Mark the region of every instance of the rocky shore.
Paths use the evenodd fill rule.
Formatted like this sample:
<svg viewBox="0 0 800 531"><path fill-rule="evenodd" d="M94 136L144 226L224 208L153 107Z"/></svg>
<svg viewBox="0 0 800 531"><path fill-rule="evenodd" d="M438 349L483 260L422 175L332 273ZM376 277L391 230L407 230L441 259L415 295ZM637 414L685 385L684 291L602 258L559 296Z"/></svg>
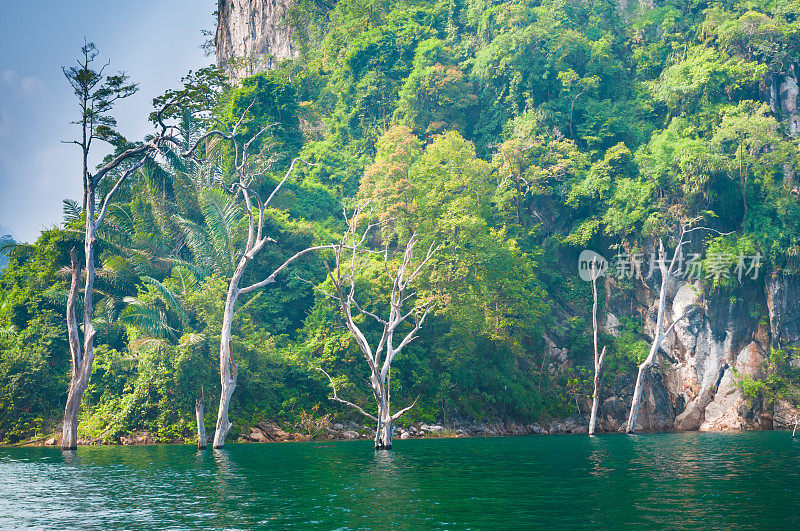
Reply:
<svg viewBox="0 0 800 531"><path fill-rule="evenodd" d="M587 420L581 417L575 416L564 420L545 424L523 424L498 422L480 423L465 423L454 426L444 426L436 424L414 423L404 427L396 426L393 438L400 440L431 438L491 437L542 434L587 433ZM305 433L286 431L274 422L261 422L243 431L236 441L242 443L291 442L369 439L374 438L374 427L349 421L343 421L326 426L314 433ZM138 432L121 437L115 442L104 442L99 438L79 438L79 445L142 445L166 443L153 438L149 432ZM38 439L19 444L26 445L57 446L60 442L60 434L55 434L50 437ZM184 443L187 441L170 441L174 443ZM209 435L208 444L213 440Z"/></svg>
<svg viewBox="0 0 800 531"><path fill-rule="evenodd" d="M397 426L393 435L396 440L436 438L491 437L558 434L584 434L588 432L588 419L578 414L565 419L544 423L525 424L499 421L483 423L477 422L462 423L452 426L422 423L414 423L407 426ZM283 429L276 422L264 421L242 431L236 442L243 443L292 442L370 439L374 438L374 426L345 421L327 425L312 433L302 433ZM122 436L116 442L104 442L99 438L79 438L79 445L124 445L181 444L188 442L184 440L166 441L153 438L149 432L144 431ZM627 411L622 407L613 408L619 398L611 396L603 405L607 415L601 415L598 424L601 433L623 433L625 428L624 419L618 419ZM788 403L780 402L775 406L768 429L792 429L795 421L794 410ZM54 434L48 437L39 438L14 445L56 446L60 444L60 434ZM695 431L691 430L676 430L667 424L656 425L656 429L646 423L644 429L638 430L642 432L663 431ZM739 430L723 429L702 429L699 431L737 431L766 429L758 426L742 426ZM650 405L645 407L645 419L656 416ZM213 434L208 436L208 445L212 442Z"/></svg>

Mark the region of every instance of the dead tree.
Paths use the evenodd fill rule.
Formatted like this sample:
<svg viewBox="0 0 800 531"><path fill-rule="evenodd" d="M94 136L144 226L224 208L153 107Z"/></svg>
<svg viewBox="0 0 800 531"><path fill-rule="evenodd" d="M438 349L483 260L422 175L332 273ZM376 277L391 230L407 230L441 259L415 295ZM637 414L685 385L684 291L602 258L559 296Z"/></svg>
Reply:
<svg viewBox="0 0 800 531"><path fill-rule="evenodd" d="M127 84L127 76L123 74L105 76L103 68L98 71L92 70L91 64L97 55L96 47L90 43L82 48L83 57L76 66L63 70L78 99L82 118L72 123L81 127L81 140L68 141L82 148L82 166L84 229L83 316L83 340L81 340L76 311L81 279L81 268L75 248L71 252L71 282L66 311L68 335L71 357L71 376L62 428L62 449L71 450L77 447L78 415L81 401L90 379L94 357L93 296L95 276L95 249L98 230L106 215L112 200L125 181L168 143L180 145L181 140L173 134L173 128L167 126L159 119L166 108L175 105L176 101L169 102L158 113L160 130L149 140L122 151L92 173L88 168L88 158L94 140L102 140L117 144L122 139L114 130L115 120L108 114L116 101L136 92L136 84ZM116 180L96 210L98 188L102 181L113 176Z"/></svg>
<svg viewBox="0 0 800 531"><path fill-rule="evenodd" d="M198 449L206 449L206 435L205 431L204 408L204 395L201 398L197 399L195 408L197 429L198 439L197 437Z"/></svg>
<svg viewBox="0 0 800 531"><path fill-rule="evenodd" d="M392 283L389 299L388 315L381 316L360 306L356 300L356 282L367 261L366 257L375 253L366 247L370 232L379 224L369 224L360 234L357 226L364 207L359 207L347 221L348 227L338 244L334 248L334 258L333 267L328 266L329 277L335 289L335 293L321 292L338 303L348 330L355 339L369 369L369 379L377 409L377 415L371 414L358 405L339 397L334 381L327 372L318 367L329 379L333 394L330 400L339 402L354 409L377 424L374 442L376 449L391 449L394 421L415 406L416 400L410 405L394 413L391 412L391 365L398 353L415 339L431 308L431 302L423 302L406 310L408 301L414 297L416 293L409 293L409 288L431 261L437 249L435 245L431 245L423 258L413 265L415 249L419 241L415 233L409 238L398 266L391 263L388 247L382 252L385 270ZM377 345L373 348L355 318L358 313L377 322L383 330ZM412 329L404 333L400 332L400 326L408 321ZM402 338L396 343L396 335Z"/></svg>
<svg viewBox="0 0 800 531"><path fill-rule="evenodd" d="M606 354L606 349L605 345L600 353L598 353L598 324L597 315L598 301L596 283L600 273L600 269L596 267L591 270L592 275L591 280L592 284L593 302L592 310L593 328L594 362L594 384L592 405L589 425L588 430L588 435L594 435L595 431L596 420L599 403L600 385L601 376Z"/></svg>
<svg viewBox="0 0 800 531"><path fill-rule="evenodd" d="M658 256L658 264L661 275L661 283L659 294L654 338L648 356L639 366L626 431L629 435L635 432L638 414L641 406L643 381L654 362L663 341L670 334L677 323L694 310L690 309L674 320L668 329L664 330L664 318L668 288L683 247L687 243L686 236L696 230L712 230L705 227L699 227L689 228L692 222L681 225L678 242L668 265L666 261L666 254L662 240L659 239Z"/></svg>
<svg viewBox="0 0 800 531"><path fill-rule="evenodd" d="M230 189L234 196L243 201L248 218L247 240L239 258L228 285L220 337L220 367L221 391L213 445L215 449L223 448L228 433L233 426L229 419L230 400L237 384L238 366L231 348L232 327L236 305L239 297L275 282L276 277L293 262L304 255L322 249L332 249L333 245L312 246L294 254L263 280L244 287L240 285L248 266L268 243L275 243L274 239L264 233L266 211L291 174L298 161L309 164L298 158L294 159L283 177L266 199L262 200L254 187L265 165L275 161L265 158L262 153L254 154L250 152L256 140L275 124L262 128L246 142L237 137L240 128L254 103L255 98L230 131L212 130L201 136L191 149L181 154L200 162L206 162L193 155L200 145L211 137L221 137L230 143L234 153L233 167L235 180Z"/></svg>

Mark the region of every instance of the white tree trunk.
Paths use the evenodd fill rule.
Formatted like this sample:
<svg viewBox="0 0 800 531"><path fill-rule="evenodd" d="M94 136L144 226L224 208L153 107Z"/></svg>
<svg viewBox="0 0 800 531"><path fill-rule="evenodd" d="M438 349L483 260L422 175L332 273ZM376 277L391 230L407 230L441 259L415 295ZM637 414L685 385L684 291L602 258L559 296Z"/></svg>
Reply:
<svg viewBox="0 0 800 531"><path fill-rule="evenodd" d="M195 408L196 418L197 430L198 438L197 436L198 449L206 449L206 437L204 421L204 401L201 397L201 399L197 399Z"/></svg>
<svg viewBox="0 0 800 531"><path fill-rule="evenodd" d="M77 299L77 285L79 274L75 255L71 252L72 268L72 281L67 307L68 332L72 357L72 367L70 384L62 427L62 450L74 450L77 446L77 438L78 416L82 397L88 385L93 363L93 341L95 333L92 322L93 310L93 288L95 276L94 255L96 232L94 220L94 189L90 183L87 193L85 231L84 328L84 337L82 353L80 347L75 310Z"/></svg>
<svg viewBox="0 0 800 531"><path fill-rule="evenodd" d="M641 404L643 380L654 361L664 336L663 327L668 285L677 256L683 243L683 231L669 267L665 263L666 258L663 243L659 240L659 267L662 275L659 297L654 339L647 357L639 366L626 432L630 434L634 433Z"/></svg>
<svg viewBox="0 0 800 531"><path fill-rule="evenodd" d="M248 260L246 255L240 261L234 273L230 282L224 311L220 342L220 366L221 390L216 427L213 444L213 448L218 449L223 448L229 431L232 427L228 416L231 397L237 384L238 368L231 349L231 330L235 307L239 293L239 284Z"/></svg>
<svg viewBox="0 0 800 531"><path fill-rule="evenodd" d="M597 268L592 270L592 282L593 304L592 310L593 330L594 364L594 380L593 399L588 430L588 435L594 435L595 431L596 419L597 411L599 403L599 388L602 365L601 357L598 354L598 327L597 314L598 302L596 285L597 277ZM602 356L606 355L604 347Z"/></svg>
<svg viewBox="0 0 800 531"><path fill-rule="evenodd" d="M636 383L633 396L630 414L626 431L629 434L634 433L642 400L642 388L644 377L649 369L651 364L651 357L649 356L639 367Z"/></svg>
<svg viewBox="0 0 800 531"><path fill-rule="evenodd" d="M606 353L606 349L605 346L595 364L595 365L593 399L589 427L589 435L594 435L595 431L597 412L599 407L600 387L600 381L602 374L602 370Z"/></svg>
<svg viewBox="0 0 800 531"><path fill-rule="evenodd" d="M389 411L388 403L385 407L380 408L375 438L375 449L384 450L388 450L392 448L393 420Z"/></svg>

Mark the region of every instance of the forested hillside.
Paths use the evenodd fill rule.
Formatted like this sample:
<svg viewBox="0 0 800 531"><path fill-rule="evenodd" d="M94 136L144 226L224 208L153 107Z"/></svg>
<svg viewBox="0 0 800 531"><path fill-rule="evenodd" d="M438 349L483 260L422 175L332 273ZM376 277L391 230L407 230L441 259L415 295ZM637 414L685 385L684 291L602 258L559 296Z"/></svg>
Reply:
<svg viewBox="0 0 800 531"><path fill-rule="evenodd" d="M187 146L213 127L229 131L244 116L238 138L244 141L274 123L254 144L263 155L256 188L267 197L297 157L302 158L268 210L264 231L273 238L245 273L246 284L258 282L300 249L336 242L345 228L344 214L361 203L381 225L368 244L377 253L358 278L358 301L367 311L384 311L390 285L380 252L400 248L417 232L422 250L438 245L431 267L423 272L413 297L432 305L424 326L391 366L392 396L398 408L420 400L400 421L450 424L468 421L546 422L588 413L592 378L591 286L577 276L578 253L590 248L610 258L619 253L650 253L659 238L673 249L680 225L692 219L711 229L691 243L707 266L698 285L709 298L733 300L746 290L762 293L769 274L800 275L800 211L797 179L800 133L797 80L800 75L800 1L626 3L600 0L343 0L336 2L301 0L287 12L298 57L237 83L223 84L210 70L188 76L188 99L170 116L188 132ZM176 147L144 163L118 192L98 233L94 367L82 407L80 436L112 442L134 431L148 431L156 441L194 438L194 402L203 395L213 410L220 392L219 345L226 291L248 237L248 211L234 195L235 154L222 140L202 143L203 160L184 157ZM325 268L333 256L323 249L300 258L263 289L241 295L232 324L232 349L238 362L238 384L230 405L234 435L267 418L298 431L317 418L348 419L352 411L330 400L331 384L316 366L333 375L340 397L373 408L367 370L335 300L324 294L334 288ZM81 202L65 202L63 226L44 231L35 244L12 246L0 280L0 441L11 442L53 431L63 414L69 382L70 354L65 317L71 248L84 249ZM645 314L632 310L599 338L610 352L602 381L607 396L629 384L649 348ZM745 378L739 383L753 400L794 399L791 342L773 343L776 352L764 381ZM712 260L761 253L761 275L721 275ZM603 284L600 312L619 295L648 291L654 282L641 276ZM766 308L751 307L746 318L764 326ZM133 144L110 136L119 153ZM363 315L368 333L381 335Z"/></svg>

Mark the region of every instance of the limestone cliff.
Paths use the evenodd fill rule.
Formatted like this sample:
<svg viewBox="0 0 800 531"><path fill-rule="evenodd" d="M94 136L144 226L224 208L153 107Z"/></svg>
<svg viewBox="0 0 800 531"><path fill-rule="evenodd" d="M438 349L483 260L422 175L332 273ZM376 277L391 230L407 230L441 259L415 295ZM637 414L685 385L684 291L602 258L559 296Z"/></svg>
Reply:
<svg viewBox="0 0 800 531"><path fill-rule="evenodd" d="M772 348L785 348L800 343L800 277L778 272L770 272L731 291L712 291L701 282L673 281L668 294L665 329L691 309L685 318L679 320L664 342L656 363L644 381L643 401L637 431L725 431L792 427L796 410L788 402L768 403L747 398L736 383L740 375L748 375L755 379L763 378ZM600 316L604 333L619 337L620 322L631 317L644 323L643 333L653 340L657 310L657 281L654 275L646 284L640 281L624 287L613 278L606 279L606 305ZM614 432L624 431L631 402L636 373L619 377L603 389L598 417L598 430ZM567 338L558 337L551 331L545 338L550 372L562 369L579 362ZM558 304L554 310L556 321L566 319L576 310ZM577 425L585 430L584 418ZM800 358L792 361L800 366Z"/></svg>
<svg viewBox="0 0 800 531"><path fill-rule="evenodd" d="M765 84L769 89L769 97L771 112L783 122L786 134L793 137L800 135L800 87L798 81L798 69L791 63L786 71L768 75L765 80Z"/></svg>
<svg viewBox="0 0 800 531"><path fill-rule="evenodd" d="M756 378L763 376L764 367L772 347L784 347L800 340L800 309L795 302L800 299L800 278L789 276L776 272L765 278L762 289L752 286L741 288L732 293L706 292L701 283L676 282L670 294L667 326L693 306L695 311L677 323L673 332L665 341L659 360L646 384L644 411L640 425L643 430L686 430L721 431L786 427L791 422L793 414L785 404L766 404L750 401L736 385L736 374L746 374ZM614 333L613 326L618 317L635 312L645 317L645 332L652 336L655 325L656 301L643 289L638 300L610 303L611 314L607 320L607 332ZM605 400L601 409L601 426L610 432L623 429L630 400L630 383Z"/></svg>
<svg viewBox="0 0 800 531"><path fill-rule="evenodd" d="M293 45L292 30L285 22L287 12L295 0L218 0L218 24L215 40L217 65L227 69L234 77L241 78L273 67L282 60L296 57L297 53Z"/></svg>

